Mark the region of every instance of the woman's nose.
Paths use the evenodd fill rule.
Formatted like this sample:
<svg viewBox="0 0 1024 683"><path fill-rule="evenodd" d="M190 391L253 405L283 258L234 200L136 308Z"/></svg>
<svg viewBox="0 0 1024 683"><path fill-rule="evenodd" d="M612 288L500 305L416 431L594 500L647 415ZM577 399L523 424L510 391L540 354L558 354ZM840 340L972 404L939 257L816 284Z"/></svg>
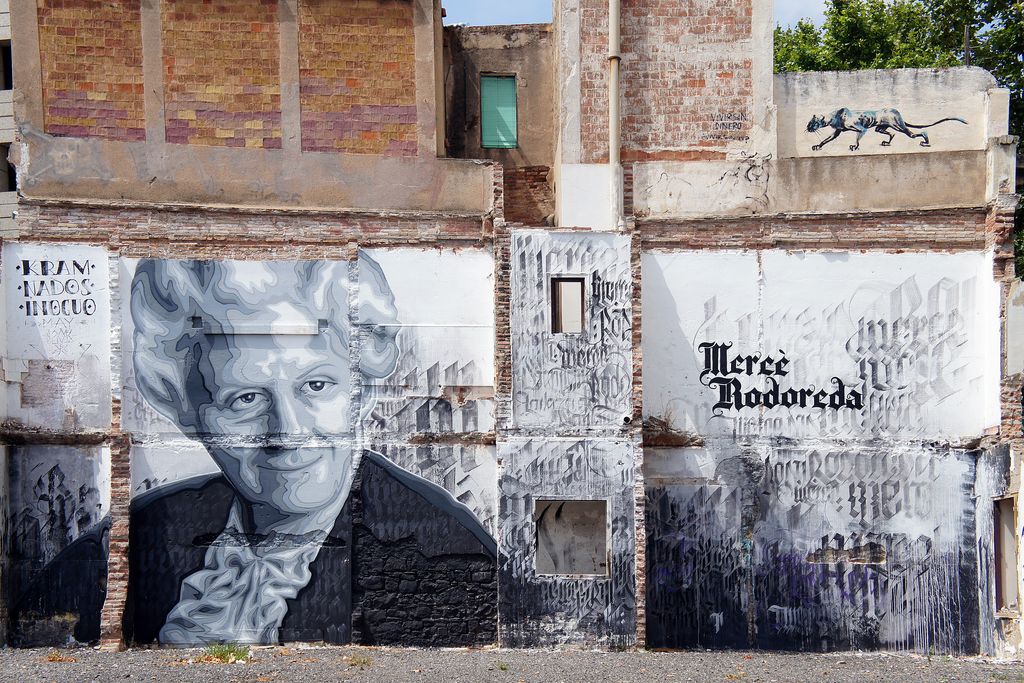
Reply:
<svg viewBox="0 0 1024 683"><path fill-rule="evenodd" d="M269 427L270 436L279 438L282 446L287 446L290 442L303 439L312 433L308 414L304 407L297 399L284 396L274 396Z"/></svg>

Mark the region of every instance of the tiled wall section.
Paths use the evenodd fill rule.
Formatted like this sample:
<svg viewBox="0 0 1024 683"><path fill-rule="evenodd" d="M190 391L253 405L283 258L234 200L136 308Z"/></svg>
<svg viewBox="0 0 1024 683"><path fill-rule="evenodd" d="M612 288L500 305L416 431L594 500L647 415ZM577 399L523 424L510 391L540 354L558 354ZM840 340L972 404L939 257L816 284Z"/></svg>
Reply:
<svg viewBox="0 0 1024 683"><path fill-rule="evenodd" d="M136 0L40 0L37 11L45 116L45 132L56 136L97 137L126 141L145 140L140 1Z"/></svg>
<svg viewBox="0 0 1024 683"><path fill-rule="evenodd" d="M168 142L232 147L281 148L280 55L277 0L163 0L162 5L162 44L165 80L166 138Z"/></svg>
<svg viewBox="0 0 1024 683"><path fill-rule="evenodd" d="M303 150L394 155L416 155L416 99L413 3L406 0L303 0L300 5L300 90Z"/></svg>

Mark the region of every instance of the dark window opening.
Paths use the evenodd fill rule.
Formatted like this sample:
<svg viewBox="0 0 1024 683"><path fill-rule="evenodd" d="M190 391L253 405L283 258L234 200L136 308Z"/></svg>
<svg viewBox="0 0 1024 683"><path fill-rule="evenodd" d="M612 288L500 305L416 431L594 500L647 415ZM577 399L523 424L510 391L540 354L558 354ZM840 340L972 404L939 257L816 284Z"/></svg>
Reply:
<svg viewBox="0 0 1024 683"><path fill-rule="evenodd" d="M3 80L1 90L13 90L13 73L11 45L10 41L4 41L0 43L0 61L2 61Z"/></svg>
<svg viewBox="0 0 1024 683"><path fill-rule="evenodd" d="M580 277L570 278L553 278L551 282L551 310L552 332L568 334L581 334L584 329L584 279Z"/></svg>
<svg viewBox="0 0 1024 683"><path fill-rule="evenodd" d="M606 500L536 500L534 506L533 517L535 534L536 572L542 575L565 575L608 576L608 505Z"/></svg>
<svg viewBox="0 0 1024 683"><path fill-rule="evenodd" d="M996 609L1000 611L1011 611L1015 612L1019 609L1018 594L1017 552L1016 544L1017 540L1015 506L1015 498L1005 498L994 502L994 560L996 577L995 586Z"/></svg>
<svg viewBox="0 0 1024 683"><path fill-rule="evenodd" d="M15 167L9 162L10 144L2 144L0 147L0 155L2 155L2 160L0 160L0 168L6 177L0 178L0 191L7 192L13 192L17 190L17 180Z"/></svg>

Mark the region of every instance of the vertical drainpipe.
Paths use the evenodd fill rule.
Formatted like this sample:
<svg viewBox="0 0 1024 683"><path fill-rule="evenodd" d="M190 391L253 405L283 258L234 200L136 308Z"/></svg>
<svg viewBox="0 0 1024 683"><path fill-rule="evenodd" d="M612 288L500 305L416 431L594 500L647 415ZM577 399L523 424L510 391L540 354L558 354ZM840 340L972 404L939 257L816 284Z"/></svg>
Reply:
<svg viewBox="0 0 1024 683"><path fill-rule="evenodd" d="M620 78L620 0L609 0L609 160L612 227L617 230L624 230L625 224L622 202L622 176L620 156L621 139L619 82Z"/></svg>

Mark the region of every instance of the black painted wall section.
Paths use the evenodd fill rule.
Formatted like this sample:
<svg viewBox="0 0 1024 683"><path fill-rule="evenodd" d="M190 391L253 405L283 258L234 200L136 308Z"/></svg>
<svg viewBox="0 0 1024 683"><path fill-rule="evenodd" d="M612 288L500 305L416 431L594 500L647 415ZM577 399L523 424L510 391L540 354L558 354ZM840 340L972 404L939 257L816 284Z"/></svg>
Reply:
<svg viewBox="0 0 1024 683"><path fill-rule="evenodd" d="M912 456L913 467L901 471L890 459L884 485L846 480L831 486L811 466L800 470L805 478L796 499L781 500L782 486L771 478L774 461L751 452L723 460L713 484L675 484L662 479L647 487L647 645L653 648L709 648L754 647L763 649L821 651L857 649L891 649L956 655L975 654L980 650L980 598L974 489L977 453L935 453L936 469L922 467L928 456ZM822 517L856 531L813 536L824 525ZM849 454L863 463L878 462L875 454ZM784 463L801 467L807 462L791 458Z"/></svg>
<svg viewBox="0 0 1024 683"><path fill-rule="evenodd" d="M36 557L17 555L11 561L8 589L10 626L9 637L11 645L23 647L67 645L70 637L81 643L93 643L100 638L100 615L106 594L109 518L105 520L77 539L45 565Z"/></svg>
<svg viewBox="0 0 1024 683"><path fill-rule="evenodd" d="M451 515L441 513L422 496L411 495L405 486L373 463L365 462L355 487L359 494L353 501L354 540L353 585L353 641L364 644L443 647L493 644L497 636L497 592L496 559L474 534Z"/></svg>
<svg viewBox="0 0 1024 683"><path fill-rule="evenodd" d="M444 491L398 468L378 455L367 453L363 459L347 503L311 568L311 582L288 604L289 610L279 630L280 641L445 646L487 645L496 641L497 617L496 559L492 540L468 509L457 505ZM221 532L235 495L222 476L202 477L139 497L133 502L130 547L130 580L126 634L130 643L155 644L168 612L178 603L181 581L202 567L205 553Z"/></svg>

